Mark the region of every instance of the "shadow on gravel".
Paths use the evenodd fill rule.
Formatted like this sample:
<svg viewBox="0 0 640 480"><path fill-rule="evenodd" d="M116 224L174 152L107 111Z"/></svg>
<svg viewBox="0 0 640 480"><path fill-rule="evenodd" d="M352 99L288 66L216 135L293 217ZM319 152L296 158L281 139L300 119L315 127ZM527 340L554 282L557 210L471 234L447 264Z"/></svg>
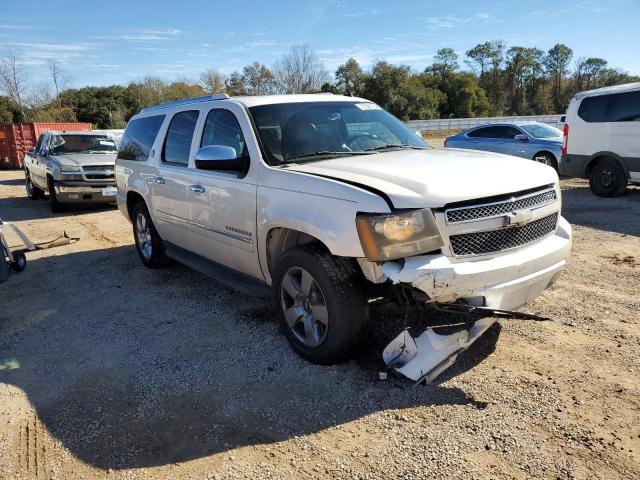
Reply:
<svg viewBox="0 0 640 480"><path fill-rule="evenodd" d="M23 179L20 178L16 179L10 179L0 180L0 185L15 186L23 185L26 181Z"/></svg>
<svg viewBox="0 0 640 480"><path fill-rule="evenodd" d="M53 218L71 215L78 215L108 210L112 210L117 208L115 204L97 205L68 205L68 212L58 213L51 213L48 197L40 200L30 200L26 195L23 197L0 198L0 218L6 221L20 221Z"/></svg>
<svg viewBox="0 0 640 480"><path fill-rule="evenodd" d="M0 381L23 389L49 433L81 460L98 468L115 469L155 466L190 460L248 445L267 444L319 431L381 411L421 406L470 405L480 408L487 406L456 387L441 383L481 363L492 352L499 335L498 326L483 336L438 385L413 387L409 380L391 378L385 382L375 381L377 370L383 367L378 352L366 351L358 361L324 368L303 361L293 354L272 320L272 313L265 301L239 295L182 266L153 271L142 267L132 246L46 257L32 261L23 273L11 277L2 287L3 304L0 310L0 359L12 358L16 369L0 371ZM393 412L385 421L396 422Z"/></svg>
<svg viewBox="0 0 640 480"><path fill-rule="evenodd" d="M605 198L594 195L587 184L583 187L578 187L562 190L563 206L562 214L571 224L584 226L629 235L640 236L640 224L637 220L640 207L640 186L629 186L623 196L612 198Z"/></svg>

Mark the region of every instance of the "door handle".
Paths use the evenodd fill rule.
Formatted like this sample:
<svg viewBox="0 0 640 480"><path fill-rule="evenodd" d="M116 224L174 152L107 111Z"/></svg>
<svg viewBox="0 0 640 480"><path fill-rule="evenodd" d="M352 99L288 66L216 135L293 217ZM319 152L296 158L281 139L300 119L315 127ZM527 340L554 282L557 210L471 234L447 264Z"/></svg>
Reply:
<svg viewBox="0 0 640 480"><path fill-rule="evenodd" d="M197 184L195 185L191 185L189 186L189 190L196 193L203 193L207 190L201 185L197 185Z"/></svg>
<svg viewBox="0 0 640 480"><path fill-rule="evenodd" d="M164 185L166 182L164 178L160 176L155 176L153 179L155 183L162 185Z"/></svg>

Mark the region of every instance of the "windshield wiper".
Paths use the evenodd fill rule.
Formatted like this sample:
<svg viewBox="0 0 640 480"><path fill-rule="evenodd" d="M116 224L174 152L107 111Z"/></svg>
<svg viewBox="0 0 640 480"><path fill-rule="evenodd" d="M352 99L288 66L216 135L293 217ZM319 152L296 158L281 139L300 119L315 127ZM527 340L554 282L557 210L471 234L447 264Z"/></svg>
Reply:
<svg viewBox="0 0 640 480"><path fill-rule="evenodd" d="M319 152L308 153L294 156L289 158L284 162L285 164L290 162L293 160L298 160L307 158L326 156L340 156L344 155L348 156L357 155L367 155L373 152L359 151L317 151Z"/></svg>
<svg viewBox="0 0 640 480"><path fill-rule="evenodd" d="M386 144L380 146L367 149L363 150L366 152L371 152L376 151L393 148L406 148L413 149L424 150L427 148L423 147L406 144Z"/></svg>

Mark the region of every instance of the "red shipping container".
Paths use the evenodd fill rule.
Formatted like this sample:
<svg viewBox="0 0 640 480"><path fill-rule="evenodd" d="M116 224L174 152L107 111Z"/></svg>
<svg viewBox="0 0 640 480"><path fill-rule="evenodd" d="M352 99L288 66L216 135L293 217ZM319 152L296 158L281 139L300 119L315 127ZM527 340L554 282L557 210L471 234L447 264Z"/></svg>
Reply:
<svg viewBox="0 0 640 480"><path fill-rule="evenodd" d="M23 168L25 153L35 146L41 133L48 131L91 131L91 123L30 123L28 124L0 124L0 169Z"/></svg>

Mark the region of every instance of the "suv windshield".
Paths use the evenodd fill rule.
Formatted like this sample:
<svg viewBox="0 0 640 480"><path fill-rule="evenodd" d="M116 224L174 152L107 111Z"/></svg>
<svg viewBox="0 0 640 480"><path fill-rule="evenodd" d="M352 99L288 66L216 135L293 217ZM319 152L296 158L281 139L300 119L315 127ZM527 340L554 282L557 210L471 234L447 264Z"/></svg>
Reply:
<svg viewBox="0 0 640 480"><path fill-rule="evenodd" d="M90 135L68 134L53 134L49 143L52 155L75 154L110 153L117 153L116 141L111 137L104 135Z"/></svg>
<svg viewBox="0 0 640 480"><path fill-rule="evenodd" d="M560 137L563 135L561 131L555 128L546 125L538 124L532 124L530 125L520 125L520 129L521 128L534 138L541 138L539 139Z"/></svg>
<svg viewBox="0 0 640 480"><path fill-rule="evenodd" d="M262 144L268 156L267 160L271 165L312 161L349 155L371 154L389 149L417 148L422 149L430 147L401 122L372 102L306 102L304 103L290 103L256 106L249 109Z"/></svg>

